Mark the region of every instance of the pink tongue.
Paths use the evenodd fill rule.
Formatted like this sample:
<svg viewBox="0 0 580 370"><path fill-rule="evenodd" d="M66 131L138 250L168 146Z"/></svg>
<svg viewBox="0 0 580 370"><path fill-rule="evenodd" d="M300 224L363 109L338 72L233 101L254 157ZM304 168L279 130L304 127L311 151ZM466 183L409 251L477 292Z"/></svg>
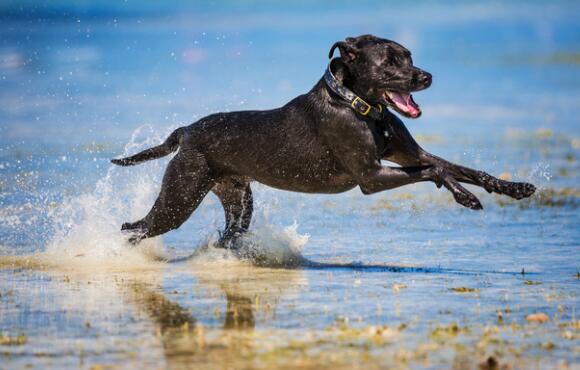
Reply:
<svg viewBox="0 0 580 370"><path fill-rule="evenodd" d="M410 94L401 93L393 92L390 97L397 106L398 108L414 117L419 114L419 110L417 105L413 101Z"/></svg>

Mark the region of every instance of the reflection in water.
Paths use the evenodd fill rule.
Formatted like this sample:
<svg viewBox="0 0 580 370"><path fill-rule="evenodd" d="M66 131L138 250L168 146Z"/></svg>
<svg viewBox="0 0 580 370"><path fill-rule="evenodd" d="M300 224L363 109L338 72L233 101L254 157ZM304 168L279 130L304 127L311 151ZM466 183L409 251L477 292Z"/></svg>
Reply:
<svg viewBox="0 0 580 370"><path fill-rule="evenodd" d="M84 258L78 258L76 265L44 265L33 259L0 259L0 330L12 339L20 335L27 340L23 344L0 347L0 355L10 369L31 363L40 368L53 366L59 368L88 367L113 361L124 368L133 367L184 369L302 367L313 368L384 368L385 362L402 368L427 359L449 363L455 355L480 361L480 353L467 349L475 343L486 351L505 350L507 344L497 341L500 335L513 343L514 351L524 351L522 346L530 332L540 341L557 337L574 338L577 323L550 315L555 324L518 326L501 324L493 325L486 321L467 319L459 324L449 323L450 313L435 314L431 323L419 320L375 318L373 303L380 293L385 311L389 311L386 305L396 297L404 316L405 307L416 307L418 299L447 295L459 296L455 291L432 289L441 286L441 276L458 284L462 281L475 282L473 275L435 274L419 271L407 278L411 271L404 270L395 278L407 283L407 289L391 292L392 271L376 269L346 272L344 268L327 266L321 269L310 268L291 270L254 267L237 261L224 260L211 262L196 259L183 263L137 265L121 268L103 263L94 270L83 264ZM484 295L497 295L493 287L481 286L478 295L461 295L466 302L490 302L491 307L498 305ZM518 362L523 368L538 367L531 357L513 359L507 354L499 363ZM336 317L336 307L343 307L348 316L321 328L320 321ZM541 283L519 285L516 294L529 294L542 288ZM511 309L503 314L515 319L526 310ZM572 305L571 299L556 297L553 305ZM351 313L365 311L365 316L355 322ZM490 274L485 277L491 281L510 275ZM297 315L305 321L299 324L286 321ZM563 349L570 350L570 341L559 342ZM303 289L307 281L305 275L309 276L310 289Z"/></svg>
<svg viewBox="0 0 580 370"><path fill-rule="evenodd" d="M157 291L148 283L137 281L132 281L126 286L134 298L134 301L137 306L148 314L159 327L162 334L169 330L178 329L188 330L195 327L195 320L189 312L178 304L170 300L163 294Z"/></svg>
<svg viewBox="0 0 580 370"><path fill-rule="evenodd" d="M134 280L127 283L122 283L120 287L125 292L129 302L135 306L139 311L143 311L155 324L156 331L155 335L162 343L164 359L169 368L180 368L184 361L189 362L204 349L205 344L203 326L196 326L196 320L187 309L167 298L160 287L156 288L151 284L144 281Z"/></svg>
<svg viewBox="0 0 580 370"><path fill-rule="evenodd" d="M224 324L224 329L243 329L254 328L255 324L255 320L253 310L254 307L251 298L249 297L226 293L227 301L227 306Z"/></svg>
<svg viewBox="0 0 580 370"><path fill-rule="evenodd" d="M304 288L308 283L303 269L291 269L256 267L249 264L231 261L225 264L213 262L208 262L204 259L199 260L193 259L188 265L188 270L207 291L225 295L227 302L223 327L227 329L247 329L254 328L257 324L269 320L276 321L276 309L282 297L289 298Z"/></svg>
<svg viewBox="0 0 580 370"><path fill-rule="evenodd" d="M253 330L261 313L273 313L281 296L292 292L304 285L305 278L301 270L292 270L257 268L249 265L237 263L198 263L194 263L179 266L172 265L172 272L166 272L165 278L171 280L177 278L184 280L185 275L193 274L210 297L225 297L227 301L223 318L222 330L218 328L204 328L202 316L195 318L189 309L169 298L160 287L155 286L156 279L151 280L149 275L142 278L138 275L133 275L131 279L118 281L120 289L124 292L128 302L149 317L155 325L155 335L161 342L166 363L169 368L182 368L234 361L240 354L240 350L261 346L254 342ZM196 299L187 302L195 305Z"/></svg>
<svg viewBox="0 0 580 370"><path fill-rule="evenodd" d="M29 300L33 311L27 309L26 321L20 321L14 325L9 323L20 317L21 308L11 306L9 299L0 299L0 330L12 334L25 334L29 344L39 348L39 341L58 333L45 350L53 364L75 364L79 356L83 364L97 363L113 351L129 357L123 361L133 362L132 353L144 353L138 358L158 367L160 359L170 368L189 368L192 364L203 365L221 363L239 355L244 348L262 348L261 342L256 342L255 326L259 322L272 318L281 297L296 291L305 284L304 271L261 268L237 261L191 261L187 263L120 265L103 261L99 265L84 257L76 257L76 264L66 261L62 266L54 261L48 261L44 255L23 257L7 257L0 259L0 273L12 278L0 285L0 294L9 293L27 307ZM4 353L16 358L11 364L25 363L30 360L31 352L21 352L19 347L0 348ZM81 348L71 347L68 337L88 336ZM184 294L169 293L162 287L166 284L177 285ZM207 303L220 308L220 323L213 324L216 311L203 306ZM54 317L38 328L37 322L45 313ZM146 320L135 319L135 312L145 313ZM35 357L34 362L38 365L45 362ZM90 354L84 349L85 345L91 348ZM57 329L66 323L66 330ZM100 333L92 338L89 332ZM122 337L123 345L115 343ZM192 285L192 277L199 282ZM40 289L29 289L38 285Z"/></svg>

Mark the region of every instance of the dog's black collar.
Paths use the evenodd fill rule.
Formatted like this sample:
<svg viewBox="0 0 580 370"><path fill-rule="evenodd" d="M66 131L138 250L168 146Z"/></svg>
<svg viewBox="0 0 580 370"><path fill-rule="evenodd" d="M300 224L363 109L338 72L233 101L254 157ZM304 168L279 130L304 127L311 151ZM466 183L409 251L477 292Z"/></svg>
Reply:
<svg viewBox="0 0 580 370"><path fill-rule="evenodd" d="M364 100L339 82L333 75L329 63L324 75L324 81L331 91L349 103L350 107L363 116L369 117L375 120L381 120L383 117L383 111L386 109L380 104L376 107L369 104Z"/></svg>

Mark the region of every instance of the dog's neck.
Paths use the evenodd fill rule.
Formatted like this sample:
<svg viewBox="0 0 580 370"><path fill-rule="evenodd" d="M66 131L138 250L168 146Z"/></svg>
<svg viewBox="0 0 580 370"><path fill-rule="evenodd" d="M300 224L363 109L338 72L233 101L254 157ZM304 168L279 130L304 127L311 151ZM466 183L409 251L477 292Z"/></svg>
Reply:
<svg viewBox="0 0 580 370"><path fill-rule="evenodd" d="M378 121L383 119L384 111L383 113L384 107L380 104L374 106L366 102L364 97L358 95L347 85L350 79L350 74L348 69L340 59L332 60L325 73L323 80L329 92L333 95L340 101L347 104L360 115Z"/></svg>
<svg viewBox="0 0 580 370"><path fill-rule="evenodd" d="M344 86L351 90L352 90L352 79L350 73L347 68L343 61L339 58L336 58L331 61L330 66L332 72L335 78Z"/></svg>

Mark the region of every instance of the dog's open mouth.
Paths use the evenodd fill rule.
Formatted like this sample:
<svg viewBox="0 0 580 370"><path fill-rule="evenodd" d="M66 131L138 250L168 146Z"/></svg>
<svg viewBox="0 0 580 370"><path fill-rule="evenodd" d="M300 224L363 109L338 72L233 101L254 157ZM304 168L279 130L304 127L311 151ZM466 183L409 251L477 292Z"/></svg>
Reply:
<svg viewBox="0 0 580 370"><path fill-rule="evenodd" d="M417 118L421 115L421 111L418 104L415 103L411 94L407 93L389 91L384 92L384 97L388 104L395 108L399 112L404 115L411 118Z"/></svg>

